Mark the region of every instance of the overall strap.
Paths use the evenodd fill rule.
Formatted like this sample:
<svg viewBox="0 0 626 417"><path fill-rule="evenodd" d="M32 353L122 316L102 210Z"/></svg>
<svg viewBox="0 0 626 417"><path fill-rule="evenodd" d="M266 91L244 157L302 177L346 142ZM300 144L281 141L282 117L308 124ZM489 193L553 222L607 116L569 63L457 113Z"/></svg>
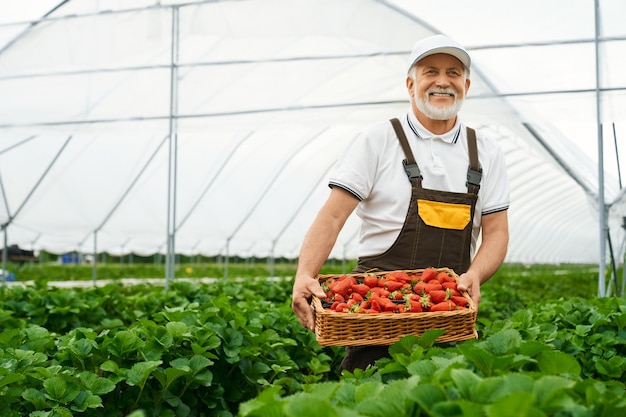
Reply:
<svg viewBox="0 0 626 417"><path fill-rule="evenodd" d="M416 162L405 134L400 122L397 118L390 119L390 121L395 131L397 137L405 154L406 158L403 162L404 168L407 175L410 181L413 182L413 179L417 179L418 183L421 183L422 177L420 170Z"/></svg>
<svg viewBox="0 0 626 417"><path fill-rule="evenodd" d="M476 133L474 129L467 127L467 138L469 158L469 165L467 175L467 180L466 184L468 188L468 192L474 194L478 194L482 177L482 169L479 162L477 146Z"/></svg>

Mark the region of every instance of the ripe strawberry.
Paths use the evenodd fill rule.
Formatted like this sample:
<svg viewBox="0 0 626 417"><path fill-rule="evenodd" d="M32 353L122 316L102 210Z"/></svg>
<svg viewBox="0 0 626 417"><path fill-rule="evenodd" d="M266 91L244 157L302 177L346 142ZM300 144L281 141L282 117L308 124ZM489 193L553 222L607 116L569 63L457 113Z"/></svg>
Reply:
<svg viewBox="0 0 626 417"><path fill-rule="evenodd" d="M430 297L433 303L436 304L440 303L446 300L447 299L447 295L445 291L441 290L434 290L429 292Z"/></svg>
<svg viewBox="0 0 626 417"><path fill-rule="evenodd" d="M456 281L452 282L443 282L442 285L443 288L448 288L452 289L457 290L457 285Z"/></svg>
<svg viewBox="0 0 626 417"><path fill-rule="evenodd" d="M388 298L380 298L378 301L381 306L381 310L384 311L395 311L397 310L397 306L393 301Z"/></svg>
<svg viewBox="0 0 626 417"><path fill-rule="evenodd" d="M427 282L431 280L436 278L437 272L438 271L434 268L431 267L424 269L421 276L421 280L425 282Z"/></svg>
<svg viewBox="0 0 626 417"><path fill-rule="evenodd" d="M461 296L460 292L458 290L454 289L451 289L449 288L445 290L447 291L445 292L449 293L450 297L453 296Z"/></svg>
<svg viewBox="0 0 626 417"><path fill-rule="evenodd" d="M383 298L388 298L390 294L390 292L384 288L380 287L373 287L375 288L371 288L370 292L373 294L375 294Z"/></svg>
<svg viewBox="0 0 626 417"><path fill-rule="evenodd" d="M465 297L452 295L450 298L450 300L456 304L457 306L464 307L468 305L468 301Z"/></svg>
<svg viewBox="0 0 626 417"><path fill-rule="evenodd" d="M365 297L370 290L370 287L365 284L355 284L351 286L352 290L352 291L357 293L361 295L363 297Z"/></svg>
<svg viewBox="0 0 626 417"><path fill-rule="evenodd" d="M405 272L403 271L398 271L391 273L391 274L396 280L404 282L410 282L412 278Z"/></svg>
<svg viewBox="0 0 626 417"><path fill-rule="evenodd" d="M404 286L404 282L388 280L385 284L385 288L389 291L392 292L400 290Z"/></svg>
<svg viewBox="0 0 626 417"><path fill-rule="evenodd" d="M425 293L425 289L427 284L421 281L419 282L417 282L413 287L413 292L416 294L420 295L424 293Z"/></svg>
<svg viewBox="0 0 626 417"><path fill-rule="evenodd" d="M341 276L334 282L329 284L329 288L335 293L340 294L345 297L352 291L351 286L357 283L355 277Z"/></svg>
<svg viewBox="0 0 626 417"><path fill-rule="evenodd" d="M445 301L435 304L430 307L430 311L432 312L441 311L452 311L457 309L457 305L453 302L450 300L445 300Z"/></svg>
<svg viewBox="0 0 626 417"><path fill-rule="evenodd" d="M371 288L379 286L378 285L379 278L374 275L368 275L364 277L364 284Z"/></svg>
<svg viewBox="0 0 626 417"><path fill-rule="evenodd" d="M356 292L354 292L350 294L350 300L353 300L359 303L363 301L364 300L363 296Z"/></svg>
<svg viewBox="0 0 626 417"><path fill-rule="evenodd" d="M455 279L449 272L445 271L440 271L439 273L438 271L436 278L440 283L447 282L453 282L456 280Z"/></svg>
<svg viewBox="0 0 626 417"><path fill-rule="evenodd" d="M395 291L390 294L389 298L393 300L403 300L403 293L400 291Z"/></svg>
<svg viewBox="0 0 626 417"><path fill-rule="evenodd" d="M406 312L422 312L423 310L422 304L420 301L416 301L409 299L407 302L405 309Z"/></svg>
<svg viewBox="0 0 626 417"><path fill-rule="evenodd" d="M437 281L436 280L432 280L426 284L425 288L424 288L427 293L430 293L431 291L442 290L443 288L441 284Z"/></svg>
<svg viewBox="0 0 626 417"><path fill-rule="evenodd" d="M351 304L347 312L352 313L359 313L360 303L356 302L352 304Z"/></svg>
<svg viewBox="0 0 626 417"><path fill-rule="evenodd" d="M349 306L347 303L343 302L341 302L335 307L335 311L338 312L347 312L349 308Z"/></svg>

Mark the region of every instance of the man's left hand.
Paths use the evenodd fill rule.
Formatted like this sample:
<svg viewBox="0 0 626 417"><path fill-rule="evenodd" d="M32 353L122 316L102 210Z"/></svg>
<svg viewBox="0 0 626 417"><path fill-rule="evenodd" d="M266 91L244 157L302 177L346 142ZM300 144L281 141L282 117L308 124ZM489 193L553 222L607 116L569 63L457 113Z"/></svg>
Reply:
<svg viewBox="0 0 626 417"><path fill-rule="evenodd" d="M477 309L481 299L480 286L481 283L478 274L470 271L468 271L459 276L458 289L461 292L466 291L469 295L473 301Z"/></svg>

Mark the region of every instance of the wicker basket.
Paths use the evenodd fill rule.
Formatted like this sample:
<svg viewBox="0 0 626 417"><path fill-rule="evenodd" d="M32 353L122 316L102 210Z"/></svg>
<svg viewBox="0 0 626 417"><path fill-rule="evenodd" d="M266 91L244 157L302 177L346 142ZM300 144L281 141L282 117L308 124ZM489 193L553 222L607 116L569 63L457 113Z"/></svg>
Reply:
<svg viewBox="0 0 626 417"><path fill-rule="evenodd" d="M473 302L466 292L461 294L468 300L468 308L453 311L388 314L383 313L375 314L342 313L324 309L319 298L314 297L312 303L315 313L315 332L318 343L323 346L391 345L406 335L420 335L428 330L444 328L445 332L437 339L438 343L461 341L478 337L475 328L477 311ZM373 273L364 273L360 274L347 274L358 279ZM458 280L458 275L448 268L437 268L437 270L450 272ZM331 278L338 275L317 275L319 280ZM381 276L393 271L376 271L374 275ZM406 270L407 273L420 273L424 270Z"/></svg>

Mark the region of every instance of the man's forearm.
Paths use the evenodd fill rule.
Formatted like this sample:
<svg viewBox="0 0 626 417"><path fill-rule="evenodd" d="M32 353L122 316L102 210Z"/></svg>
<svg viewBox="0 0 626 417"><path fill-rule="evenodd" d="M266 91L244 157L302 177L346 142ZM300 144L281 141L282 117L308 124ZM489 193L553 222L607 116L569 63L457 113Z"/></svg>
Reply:
<svg viewBox="0 0 626 417"><path fill-rule="evenodd" d="M506 256L508 241L508 235L502 234L493 237L488 243L484 242L481 245L468 270L468 272L475 272L480 278L480 282L481 284L487 281L498 269L502 264Z"/></svg>
<svg viewBox="0 0 626 417"><path fill-rule="evenodd" d="M314 277L319 271L329 256L336 242L337 238L347 219L359 202L355 197L344 190L337 188L333 188L328 200L321 209L307 233L303 242L299 257L296 278L301 277Z"/></svg>
<svg viewBox="0 0 626 417"><path fill-rule="evenodd" d="M296 275L296 280L299 277L314 277L319 271L328 257L334 245L339 232L330 220L318 217L307 233L303 242L299 257Z"/></svg>
<svg viewBox="0 0 626 417"><path fill-rule="evenodd" d="M475 273L479 276L481 284L487 281L498 269L502 264L506 256L509 239L507 211L492 214L484 217L483 235L483 239L479 248L467 272Z"/></svg>

